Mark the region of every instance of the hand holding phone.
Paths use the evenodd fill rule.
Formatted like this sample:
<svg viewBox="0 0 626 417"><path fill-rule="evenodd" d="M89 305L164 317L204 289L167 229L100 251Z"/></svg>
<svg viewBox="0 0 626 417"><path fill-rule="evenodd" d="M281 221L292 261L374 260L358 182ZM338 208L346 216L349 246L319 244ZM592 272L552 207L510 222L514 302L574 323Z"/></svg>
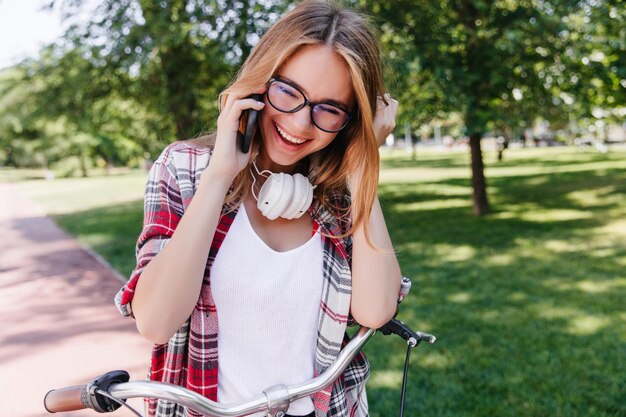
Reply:
<svg viewBox="0 0 626 417"><path fill-rule="evenodd" d="M250 148L251 142L257 127L258 121L258 114L259 112L253 109L248 109L242 116L244 123L243 130L244 128L244 133L238 132L238 139L240 150L244 153L248 153ZM254 94L248 97L259 101L263 100L263 94Z"/></svg>

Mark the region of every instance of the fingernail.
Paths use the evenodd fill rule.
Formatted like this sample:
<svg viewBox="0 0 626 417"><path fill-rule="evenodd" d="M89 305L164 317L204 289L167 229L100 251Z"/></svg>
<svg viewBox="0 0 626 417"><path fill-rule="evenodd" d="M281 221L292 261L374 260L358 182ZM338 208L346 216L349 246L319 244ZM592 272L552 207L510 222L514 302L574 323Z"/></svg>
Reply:
<svg viewBox="0 0 626 417"><path fill-rule="evenodd" d="M262 106L266 105L265 104L264 102L258 101L257 102L258 104Z"/></svg>

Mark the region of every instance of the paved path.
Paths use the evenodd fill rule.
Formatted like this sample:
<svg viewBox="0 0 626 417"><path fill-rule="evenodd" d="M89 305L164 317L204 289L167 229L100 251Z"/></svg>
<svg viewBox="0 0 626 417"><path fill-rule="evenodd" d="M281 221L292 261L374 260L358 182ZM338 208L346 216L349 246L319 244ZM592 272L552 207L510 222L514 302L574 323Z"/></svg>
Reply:
<svg viewBox="0 0 626 417"><path fill-rule="evenodd" d="M132 319L120 317L111 300L122 283L111 271L93 258L31 202L18 194L14 185L0 183L0 417L34 417L53 416L45 411L42 400L48 389L83 383L106 371L123 368L131 373L131 379L144 379L150 356L150 344L138 336ZM55 414L61 417L85 417L102 415L90 410ZM130 412L117 410L112 416L132 416ZM128 402L141 407L142 400L136 399Z"/></svg>

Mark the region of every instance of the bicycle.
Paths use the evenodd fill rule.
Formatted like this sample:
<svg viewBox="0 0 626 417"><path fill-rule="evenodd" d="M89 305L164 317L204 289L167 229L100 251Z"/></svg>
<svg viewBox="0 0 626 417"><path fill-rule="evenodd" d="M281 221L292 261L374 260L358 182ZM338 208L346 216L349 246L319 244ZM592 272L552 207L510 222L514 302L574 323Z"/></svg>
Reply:
<svg viewBox="0 0 626 417"><path fill-rule="evenodd" d="M283 417L291 402L309 396L330 386L344 371L369 339L378 331L385 335L394 334L404 339L408 345L404 368L400 402L400 417L403 417L407 375L411 349L416 347L423 341L433 344L436 340L435 336L424 332L414 331L401 321L394 318L377 330L364 327L360 327L341 351L333 364L323 373L304 383L291 386L277 385L267 388L260 394L253 398L233 404L223 404L212 401L190 390L176 385L152 381L129 381L129 373L122 370L110 371L85 384L51 390L44 396L44 407L50 413L80 410L88 408L101 413L112 412L124 405L136 415L142 417L139 413L124 401L130 398L152 398L172 401L210 417L244 417L252 413L263 412L269 417ZM411 280L403 275L398 305L411 289Z"/></svg>
<svg viewBox="0 0 626 417"><path fill-rule="evenodd" d="M361 327L341 351L337 359L323 374L303 383L291 386L277 385L265 389L262 394L247 400L231 404L223 404L212 401L188 389L171 384L151 381L129 381L129 373L120 370L108 372L86 384L50 390L44 398L44 406L49 413L79 410L89 408L101 413L114 411L124 405L136 415L142 415L124 402L128 398L146 397L170 400L210 417L241 417L258 412L263 412L272 417L283 417L291 402L311 395L330 386L343 372L368 340L375 334L377 330ZM409 356L412 348L416 347L423 341L433 344L436 340L435 336L427 333L411 330L403 322L393 319L378 330L385 335L395 334L406 340L408 347L403 379L400 409L400 416L403 416L405 390Z"/></svg>

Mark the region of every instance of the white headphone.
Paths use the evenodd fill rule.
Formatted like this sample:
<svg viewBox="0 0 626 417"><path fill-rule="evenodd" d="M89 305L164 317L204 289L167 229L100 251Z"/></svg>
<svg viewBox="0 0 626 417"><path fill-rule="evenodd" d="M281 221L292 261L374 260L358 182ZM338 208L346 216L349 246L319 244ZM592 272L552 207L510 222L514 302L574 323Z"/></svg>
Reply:
<svg viewBox="0 0 626 417"><path fill-rule="evenodd" d="M309 208L313 199L313 191L316 187L309 182L308 178L299 173L292 175L284 173L273 173L268 170L259 171L254 161L253 163L254 168L259 176L264 176L268 178L260 189L258 196L255 193L256 177L252 171L253 181L251 190L254 197L257 201L257 207L265 217L271 220L281 217L287 219L292 219L301 217Z"/></svg>

